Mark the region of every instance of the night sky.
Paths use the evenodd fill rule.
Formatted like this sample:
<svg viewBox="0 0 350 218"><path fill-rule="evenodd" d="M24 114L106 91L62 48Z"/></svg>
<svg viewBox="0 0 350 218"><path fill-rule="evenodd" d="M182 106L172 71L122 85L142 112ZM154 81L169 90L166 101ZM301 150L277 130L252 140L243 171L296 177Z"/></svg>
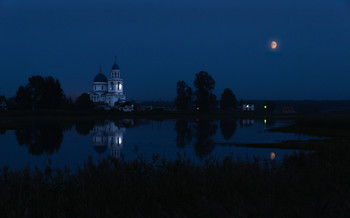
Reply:
<svg viewBox="0 0 350 218"><path fill-rule="evenodd" d="M0 0L0 95L14 96L18 87L27 83L27 78L33 75L52 76L60 81L65 94L74 98L92 89L92 82L101 65L104 74L108 77L116 55L120 67L127 99L141 100L173 100L176 95L176 82L180 79L193 86L194 74L202 70L206 71L216 80L215 94L220 95L226 87L232 89L238 99L290 99L301 100L306 99L325 100L350 99L350 3L346 0L172 0L97 0ZM269 46L272 40L277 41L278 47L274 52Z"/></svg>

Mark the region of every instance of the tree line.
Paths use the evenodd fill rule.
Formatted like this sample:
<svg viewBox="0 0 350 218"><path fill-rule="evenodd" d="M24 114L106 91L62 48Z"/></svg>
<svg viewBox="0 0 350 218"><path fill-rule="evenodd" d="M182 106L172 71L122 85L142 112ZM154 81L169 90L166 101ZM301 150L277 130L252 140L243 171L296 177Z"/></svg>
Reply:
<svg viewBox="0 0 350 218"><path fill-rule="evenodd" d="M19 87L14 98L9 99L9 105L12 109L23 110L33 110L31 111L58 109L93 109L94 105L90 98L89 94L85 93L81 94L74 102L71 98L67 98L62 89L59 81L50 76L44 78L44 77L37 75L29 78L27 84ZM221 110L234 110L237 104L237 100L233 92L228 88L224 89L220 100L217 100L217 98L213 91L215 87L215 82L211 75L204 71L201 71L195 75L194 84L194 90L182 80L177 82L177 96L175 100L175 103L177 110L184 111L198 110L199 111L212 111L217 109L219 104Z"/></svg>
<svg viewBox="0 0 350 218"><path fill-rule="evenodd" d="M44 78L44 77L37 75L38 76L33 76L28 79L28 83L24 86L20 86L17 91L15 97L9 100L9 105L12 109L23 110L33 110L31 111L58 109L93 109L94 105L87 93L81 95L74 101L70 98L66 97L62 89L59 81L50 76Z"/></svg>
<svg viewBox="0 0 350 218"><path fill-rule="evenodd" d="M192 88L186 84L183 80L177 82L177 96L175 100L175 103L177 110L190 111L188 110L208 111L212 111L217 109L219 104L221 110L234 110L237 104L237 100L234 94L230 88L226 88L221 95L220 101L218 101L216 95L212 93L215 87L215 82L211 75L204 71L200 71L199 73L195 74L194 85L194 91L192 91Z"/></svg>

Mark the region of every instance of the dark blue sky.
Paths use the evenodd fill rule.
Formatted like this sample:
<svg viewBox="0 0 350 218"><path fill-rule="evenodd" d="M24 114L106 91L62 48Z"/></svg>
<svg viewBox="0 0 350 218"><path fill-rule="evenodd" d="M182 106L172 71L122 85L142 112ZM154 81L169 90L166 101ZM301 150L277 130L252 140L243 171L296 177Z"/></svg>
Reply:
<svg viewBox="0 0 350 218"><path fill-rule="evenodd" d="M224 88L231 88L238 98L251 99L350 99L350 5L348 0L190 0L149 0L145 1L109 0L0 0L0 93L9 97L14 96L18 86L26 84L28 77L35 75L52 76L59 79L66 95L74 97L91 89L93 77L98 73L101 64L104 74L108 76L116 54L125 84L125 91L128 99L143 100L172 100L176 94L176 81L184 80L193 87L194 74L203 69L212 75L216 82L215 94L221 94ZM270 51L269 46L270 40L276 40L279 46L277 51Z"/></svg>

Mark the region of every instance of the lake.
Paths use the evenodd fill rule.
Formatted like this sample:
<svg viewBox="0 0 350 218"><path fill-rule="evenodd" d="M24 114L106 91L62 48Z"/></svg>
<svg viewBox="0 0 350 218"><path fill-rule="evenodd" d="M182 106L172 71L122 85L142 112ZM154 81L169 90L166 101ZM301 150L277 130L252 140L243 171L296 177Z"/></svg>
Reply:
<svg viewBox="0 0 350 218"><path fill-rule="evenodd" d="M72 123L58 122L49 122L29 123L23 128L15 130L3 130L0 134L0 166L6 165L13 169L28 166L32 167L37 166L41 169L47 165L60 168L66 166L71 169L81 166L90 156L96 162L109 156L129 160L143 157L147 160L151 160L153 154L157 154L162 158L173 160L180 155L190 159L196 163L202 163L209 158L222 158L229 155L238 158L251 160L255 157L277 161L281 161L284 156L300 151L288 149L262 148L244 146L253 143L275 143L290 140L302 140L315 139L316 137L287 133L269 132L267 129L290 124L294 121L288 120L281 121L245 119L239 120L217 120L213 121L205 120L165 120L161 121L124 119L125 120L77 121Z"/></svg>

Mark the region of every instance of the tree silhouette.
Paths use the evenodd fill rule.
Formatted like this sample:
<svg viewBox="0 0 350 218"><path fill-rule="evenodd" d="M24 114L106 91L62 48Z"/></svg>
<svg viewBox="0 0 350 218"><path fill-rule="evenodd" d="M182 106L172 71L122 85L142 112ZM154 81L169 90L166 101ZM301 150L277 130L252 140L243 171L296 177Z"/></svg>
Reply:
<svg viewBox="0 0 350 218"><path fill-rule="evenodd" d="M187 85L184 81L178 81L177 84L177 96L175 100L177 110L187 110L191 108L192 104L192 88Z"/></svg>
<svg viewBox="0 0 350 218"><path fill-rule="evenodd" d="M215 146L214 142L211 138L211 136L215 135L217 130L217 126L213 121L205 120L198 120L200 121L196 121L194 125L196 142L195 141L194 146L196 153L196 155L200 157L202 160L202 158L207 156L211 153Z"/></svg>
<svg viewBox="0 0 350 218"><path fill-rule="evenodd" d="M196 89L194 93L196 98L194 102L199 110L202 111L210 111L215 109L217 105L217 102L216 97L212 92L215 86L215 82L213 78L206 72L205 71L201 71L195 75L194 86Z"/></svg>
<svg viewBox="0 0 350 218"><path fill-rule="evenodd" d="M230 89L226 88L222 94L221 97L220 104L220 108L223 110L231 110L235 109L237 104L237 100L234 94Z"/></svg>
<svg viewBox="0 0 350 218"><path fill-rule="evenodd" d="M22 86L20 86L17 91L16 93L15 102L17 106L19 109L28 110L32 109L32 99L30 89Z"/></svg>
<svg viewBox="0 0 350 218"><path fill-rule="evenodd" d="M80 121L76 121L75 126L75 128L78 133L78 134L83 135L89 135L93 128L94 128L95 124L96 123L92 120L82 120Z"/></svg>
<svg viewBox="0 0 350 218"><path fill-rule="evenodd" d="M28 84L24 87L20 86L16 94L16 102L19 109L30 109L34 110L43 109L56 109L61 107L65 101L65 97L59 81L49 76L49 77L44 78L40 76L33 76L28 79Z"/></svg>
<svg viewBox="0 0 350 218"><path fill-rule="evenodd" d="M89 94L85 93L82 94L77 98L75 104L76 102L76 105L77 109L82 110L90 110L94 108L94 104L93 103L90 99L90 98Z"/></svg>
<svg viewBox="0 0 350 218"><path fill-rule="evenodd" d="M224 138L224 139L229 140L234 134L237 128L237 121L235 120L220 120L220 126L221 132Z"/></svg>
<svg viewBox="0 0 350 218"><path fill-rule="evenodd" d="M63 140L63 132L64 128L59 125L35 125L33 124L25 128L16 130L15 132L17 141L19 145L24 145L29 148L29 153L36 155L40 155L44 153L51 154L58 151Z"/></svg>
<svg viewBox="0 0 350 218"><path fill-rule="evenodd" d="M176 141L177 143L177 147L182 148L186 147L186 145L192 141L193 130L189 124L189 121L185 120L176 120L175 129L177 133Z"/></svg>

